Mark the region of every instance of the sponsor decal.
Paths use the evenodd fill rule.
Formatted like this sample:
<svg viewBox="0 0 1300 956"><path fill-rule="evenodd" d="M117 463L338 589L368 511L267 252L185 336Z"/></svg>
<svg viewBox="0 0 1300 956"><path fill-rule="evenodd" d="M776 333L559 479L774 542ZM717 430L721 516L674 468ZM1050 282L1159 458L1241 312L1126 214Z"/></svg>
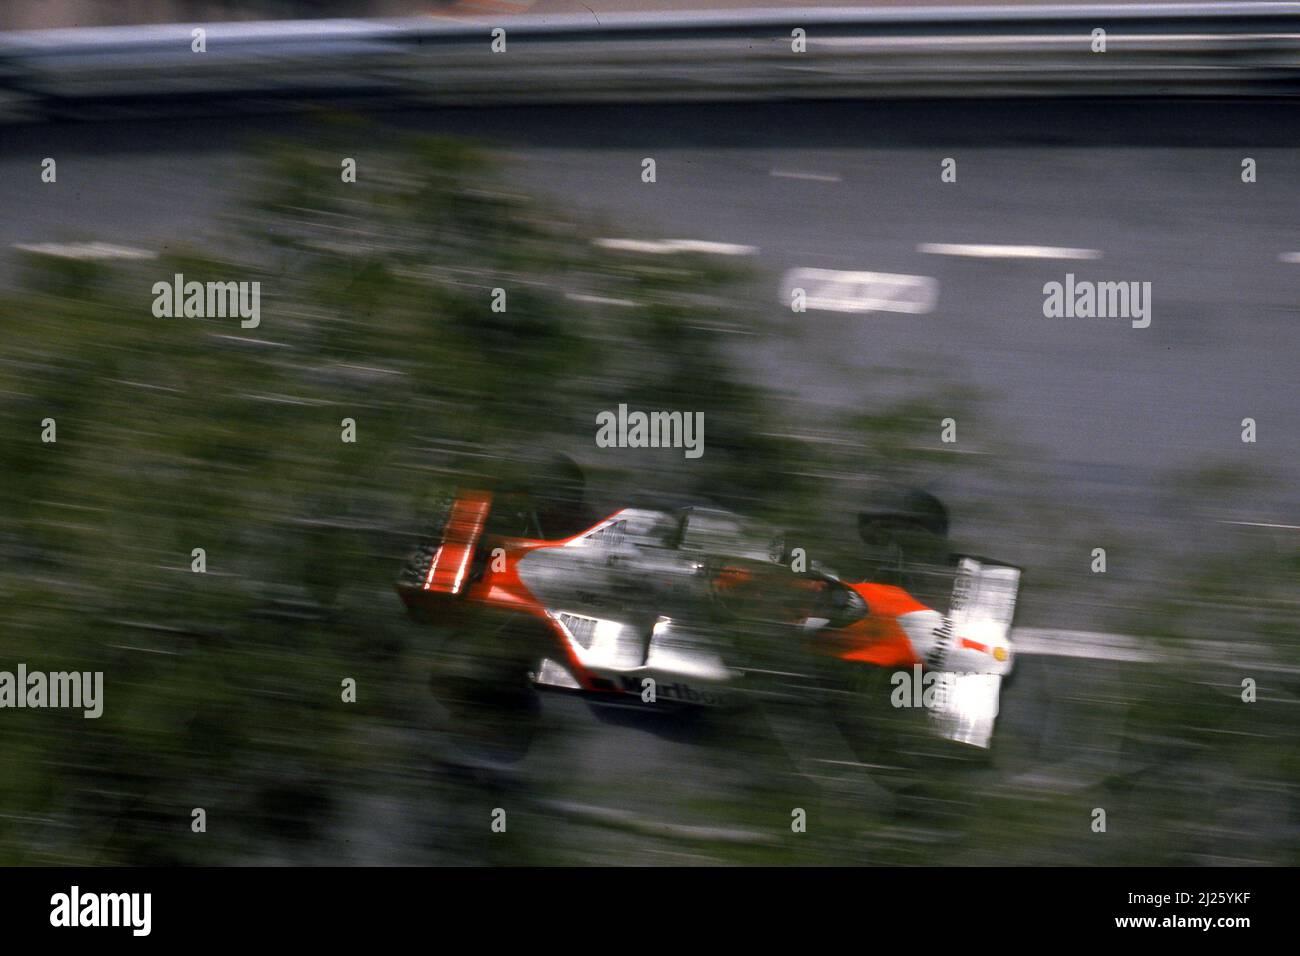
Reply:
<svg viewBox="0 0 1300 956"><path fill-rule="evenodd" d="M724 702L721 695L703 690L698 690L681 681L677 681L670 683L657 683L656 688L657 697L663 700L709 706L720 706ZM619 675L623 691L641 696L642 691L642 675Z"/></svg>

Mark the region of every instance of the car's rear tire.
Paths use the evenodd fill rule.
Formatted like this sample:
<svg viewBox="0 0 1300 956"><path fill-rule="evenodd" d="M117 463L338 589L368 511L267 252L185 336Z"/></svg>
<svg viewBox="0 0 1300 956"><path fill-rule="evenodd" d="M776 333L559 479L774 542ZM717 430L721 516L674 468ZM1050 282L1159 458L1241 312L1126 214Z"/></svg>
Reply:
<svg viewBox="0 0 1300 956"><path fill-rule="evenodd" d="M871 499L869 509L858 514L858 534L866 546L864 556L868 576L880 583L896 584L914 592L928 592L931 579L949 564L950 550L947 534L949 525L947 509L937 497L919 489L891 485L882 487Z"/></svg>
<svg viewBox="0 0 1300 956"><path fill-rule="evenodd" d="M502 482L496 487L500 505L523 518L530 527L525 532L515 531L510 533L554 539L567 537L585 529L593 522L586 500L586 479L582 468L568 455L551 451L544 451L525 456L518 461L519 474Z"/></svg>
<svg viewBox="0 0 1300 956"><path fill-rule="evenodd" d="M873 493L868 508L858 515L859 533L869 544L868 536L881 528L900 527L912 527L921 529L938 538L946 538L949 530L949 519L947 509L937 497L921 489L894 485L881 485L878 491Z"/></svg>

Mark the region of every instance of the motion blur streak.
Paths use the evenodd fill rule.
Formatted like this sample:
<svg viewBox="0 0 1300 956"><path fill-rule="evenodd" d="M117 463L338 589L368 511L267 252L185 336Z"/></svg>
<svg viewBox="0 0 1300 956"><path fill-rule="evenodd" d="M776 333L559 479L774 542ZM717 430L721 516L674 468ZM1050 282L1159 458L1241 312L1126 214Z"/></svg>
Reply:
<svg viewBox="0 0 1300 956"><path fill-rule="evenodd" d="M1300 121L1288 102L990 100L522 107L121 120L4 126L0 148L1 463L7 506L0 517L4 668L104 672L102 718L8 709L0 723L0 860L10 863L1297 863L1298 455L1295 229ZM947 552L987 555L1025 569L992 748L966 748L931 734L924 713L891 706L889 673L809 661L790 640L775 602L755 605L731 648L761 684L746 705L729 712L644 714L532 687L537 649L519 629L409 622L392 586L440 500L457 487L545 487L555 500L525 537L542 537L579 498L555 451L584 466L582 505L605 517L636 493L713 503L787 530L783 544L846 577L899 585L942 611L953 583ZM794 311L781 277L796 269L927 277L936 291L930 311ZM935 491L953 519L944 545L860 534L856 519L880 481ZM1087 280L1151 282L1152 323L1043 316L1043 286L1068 270ZM154 317L152 285L178 274L199 282L261 282L261 321L254 338L229 317ZM620 405L704 415L704 453L597 446L595 416ZM1084 260L930 254L932 246L1097 250ZM194 807L223 823L190 840ZM41 182L41 157L57 159L57 182ZM1090 829L1094 807L1107 810L1108 834ZM507 810L506 832L490 829L494 807Z"/></svg>

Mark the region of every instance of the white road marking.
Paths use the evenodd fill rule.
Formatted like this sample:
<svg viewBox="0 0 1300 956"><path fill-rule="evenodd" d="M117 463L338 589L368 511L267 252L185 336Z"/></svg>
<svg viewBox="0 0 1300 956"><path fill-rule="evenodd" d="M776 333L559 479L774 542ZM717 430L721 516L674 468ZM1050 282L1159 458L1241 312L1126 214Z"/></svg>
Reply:
<svg viewBox="0 0 1300 956"><path fill-rule="evenodd" d="M355 371L370 372L378 374L390 374L395 375L404 376L408 373L397 370L376 367L352 364L342 364L338 367Z"/></svg>
<svg viewBox="0 0 1300 956"><path fill-rule="evenodd" d="M246 398L256 401L262 401L275 404L316 407L331 404L328 400L321 399L315 400L295 398L291 396L283 395L248 393L238 393L239 397Z"/></svg>
<svg viewBox="0 0 1300 956"><path fill-rule="evenodd" d="M903 769L895 765L891 765L866 763L856 761L836 760L821 758L812 758L812 762L838 766L845 766L879 770L896 770Z"/></svg>
<svg viewBox="0 0 1300 956"><path fill-rule="evenodd" d="M923 243L917 246L917 251L927 254L981 258L1077 259L1099 259L1102 255L1100 250L1078 248L1023 245Z"/></svg>
<svg viewBox="0 0 1300 956"><path fill-rule="evenodd" d="M578 293L566 292L565 297L572 301L593 304L611 305L625 307L633 307L638 304L631 300L619 298L607 297Z"/></svg>
<svg viewBox="0 0 1300 956"><path fill-rule="evenodd" d="M604 807L597 805L549 799L541 801L543 805L557 812L570 816L610 825L619 826L660 837L665 836L714 842L764 843L769 839L765 833L754 830L682 824L653 819L619 808Z"/></svg>
<svg viewBox="0 0 1300 956"><path fill-rule="evenodd" d="M838 174L824 174L772 169L770 175L776 178L786 178L799 180L836 183L842 181Z"/></svg>
<svg viewBox="0 0 1300 956"><path fill-rule="evenodd" d="M912 444L899 446L905 450L931 453L938 452L952 454L981 455L989 455L993 453L985 450L963 447L957 447L956 444L941 443L939 446L931 445Z"/></svg>
<svg viewBox="0 0 1300 956"><path fill-rule="evenodd" d="M108 381L111 383L152 390L156 390L179 394L183 391L177 388L161 386L154 384L124 380L113 379Z"/></svg>
<svg viewBox="0 0 1300 956"><path fill-rule="evenodd" d="M688 328L699 330L714 332L721 334L755 335L760 334L752 330L714 326L692 325Z"/></svg>
<svg viewBox="0 0 1300 956"><path fill-rule="evenodd" d="M177 656L182 652L176 651L171 651L149 648L127 645L108 645L109 648L122 650L137 651L162 655L173 656Z"/></svg>
<svg viewBox="0 0 1300 956"><path fill-rule="evenodd" d="M1300 530L1300 526L1283 524L1258 522L1238 521L1232 521L1222 520L1217 523L1239 526L1264 528L1286 530Z"/></svg>
<svg viewBox="0 0 1300 956"><path fill-rule="evenodd" d="M1043 628L1014 628L1011 635L1013 653L1034 656L1050 656L1151 663L1163 660L1164 656L1157 648L1130 635L1097 632Z"/></svg>
<svg viewBox="0 0 1300 956"><path fill-rule="evenodd" d="M30 253L62 258L85 260L118 259L156 259L158 254L144 250L98 242L68 244L56 243L28 244L14 244L13 248Z"/></svg>
<svg viewBox="0 0 1300 956"><path fill-rule="evenodd" d="M683 239L644 240L599 238L593 241L597 247L623 251L665 254L687 252L722 255L751 255L758 252L758 248L754 246L699 240Z"/></svg>
<svg viewBox="0 0 1300 956"><path fill-rule="evenodd" d="M1288 252L1279 255L1279 260L1285 263L1296 264L1300 264L1300 252Z"/></svg>
<svg viewBox="0 0 1300 956"><path fill-rule="evenodd" d="M937 282L932 277L900 274L846 271L806 268L788 270L782 280L782 304L789 308L793 303L793 294L798 288L804 291L804 306L807 311L826 311L856 313L887 312L922 314L932 311L937 297Z"/></svg>
<svg viewBox="0 0 1300 956"><path fill-rule="evenodd" d="M286 343L243 336L227 334L209 333L211 337L222 340L257 345L261 345L288 348L292 348L292 346Z"/></svg>

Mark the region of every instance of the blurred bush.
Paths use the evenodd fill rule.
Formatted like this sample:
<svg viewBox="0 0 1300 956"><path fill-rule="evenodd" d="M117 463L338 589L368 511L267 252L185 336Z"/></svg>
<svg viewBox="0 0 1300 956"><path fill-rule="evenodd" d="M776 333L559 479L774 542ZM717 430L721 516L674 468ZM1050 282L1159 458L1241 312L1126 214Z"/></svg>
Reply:
<svg viewBox="0 0 1300 956"><path fill-rule="evenodd" d="M30 256L23 285L0 304L8 334L0 348L0 413L6 508L0 522L6 660L36 668L105 671L106 710L97 721L70 712L9 711L0 727L7 769L0 779L0 858L10 862L209 862L254 853L259 838L280 831L307 842L331 821L338 793L361 787L391 754L367 742L376 726L402 726L427 691L402 663L413 639L390 588L398 565L415 538L421 505L450 484L526 469L536 449L593 445L596 412L619 404L705 412L707 453L693 470L620 467L642 487L712 488L734 503L761 505L796 488L789 443L764 435L761 395L735 377L719 342L727 323L739 322L725 290L740 275L697 258L630 255L600 250L571 218L510 190L481 151L457 142L413 140L367 158L356 183L344 183L330 150L287 147L270 155L232 234L218 230L156 260L91 262ZM235 318L156 318L151 288L178 273L188 280L261 282L261 324L245 330ZM194 806L221 820L203 839L186 839ZM341 703L339 682L349 676L360 686L356 705ZM57 443L39 441L44 418L56 419ZM206 574L190 570L195 547L206 550ZM340 440L345 417L356 420L356 443ZM491 310L494 288L506 289L506 311Z"/></svg>

